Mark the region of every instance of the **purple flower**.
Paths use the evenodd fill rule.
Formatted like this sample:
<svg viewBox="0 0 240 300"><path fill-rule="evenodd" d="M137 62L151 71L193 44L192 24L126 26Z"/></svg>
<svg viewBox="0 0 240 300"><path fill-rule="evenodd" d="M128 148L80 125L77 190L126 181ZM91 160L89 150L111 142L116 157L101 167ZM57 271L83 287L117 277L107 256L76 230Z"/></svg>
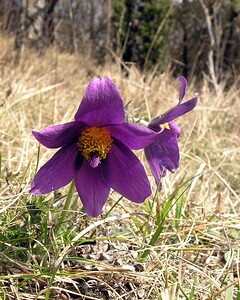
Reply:
<svg viewBox="0 0 240 300"><path fill-rule="evenodd" d="M181 103L185 95L186 90L187 86L187 81L182 75L178 79L181 85L179 99L179 103L174 107L162 115L158 116L149 122L148 127L154 131L160 133L156 139L148 146L144 149L147 160L156 183L159 187L159 191L161 188L161 178L166 175L166 169L173 173L179 166L179 156L178 138L180 135L180 128L172 121L176 118L192 110L195 106L198 100L198 94L192 99L184 103Z"/></svg>
<svg viewBox="0 0 240 300"><path fill-rule="evenodd" d="M107 78L94 78L90 83L75 115L75 120L68 123L48 127L39 132L33 131L35 138L44 146L50 148L60 148L46 164L42 166L34 178L30 192L35 195L45 194L58 189L66 185L74 179L77 190L86 211L89 216L95 217L100 214L109 194L111 188L118 192L130 200L137 203L142 203L145 199L151 195L151 188L144 168L137 157L133 153L130 149L137 150L148 146L156 137L157 133L143 126L126 122L123 101L117 88L111 80Z"/></svg>

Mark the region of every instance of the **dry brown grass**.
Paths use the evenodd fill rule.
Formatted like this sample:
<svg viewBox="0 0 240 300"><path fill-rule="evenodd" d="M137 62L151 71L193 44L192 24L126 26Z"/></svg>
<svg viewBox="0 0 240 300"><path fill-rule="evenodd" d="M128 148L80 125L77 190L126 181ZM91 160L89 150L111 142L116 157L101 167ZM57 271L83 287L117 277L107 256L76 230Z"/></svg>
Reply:
<svg viewBox="0 0 240 300"><path fill-rule="evenodd" d="M184 195L181 220L177 229L173 225L177 207L172 208L164 225L165 229L146 261L139 264L142 269L137 271L136 246L141 243L142 237L137 230L131 229L133 219L129 216L122 220L111 220L103 226L99 232L99 242L91 250L94 258L101 265L94 271L79 270L79 265L60 269L56 281L63 283L56 288L62 291L73 288L82 277L85 281L93 279L105 284L107 290L111 291L112 298L104 298L100 292L91 296L81 295L80 290L72 289L72 299L207 299L219 299L223 300L240 299L238 294L239 272L240 189L239 185L240 171L240 130L238 124L240 105L239 101L240 93L237 81L228 91L224 91L218 96L211 90L209 82L205 80L196 88L194 82L190 83L185 100L192 98L195 92L200 92L200 102L194 111L176 121L183 131L180 139L181 165L175 175L168 174L163 183L163 189L159 196L160 203L164 203L185 175L186 180L192 179L190 187ZM125 78L118 63L109 66L99 67L94 66L89 59L56 52L50 48L42 58L28 49L24 49L20 63L16 68L13 62L12 40L0 37L0 137L2 164L2 176L0 188L0 212L4 217L8 210L17 209L13 222L21 222L17 210L22 200L27 197L31 179L36 166L38 146L31 133L32 128L39 130L49 125L66 122L72 119L90 79L94 76L108 76L114 81L121 93L125 103L131 101L128 111L132 116L149 118L162 113L176 104L178 99L179 83L169 74L143 76L134 66L128 67L129 76ZM42 288L38 280L32 291L20 288L19 273L13 274L0 266L0 295L2 290L7 299L44 299L46 288ZM117 251L107 252L108 256L101 260L98 255L100 246L104 250L101 240L102 235L111 235L110 241L104 242L113 245ZM118 208L119 215L126 212L142 211L144 215L147 209L142 206L132 206L126 202ZM134 265L133 269L127 270L119 263L117 268L113 258L119 255L124 255L123 265ZM53 152L42 147L39 164L42 165ZM118 249L115 240L120 230L126 249ZM85 225L94 224L94 220L85 221ZM2 253L6 256L6 250L0 243ZM81 257L88 257L85 250ZM49 274L42 278L47 282ZM54 298L62 295L56 292ZM130 247L135 248L132 254ZM118 197L113 193L112 198ZM107 207L112 204L111 199ZM17 179L19 173L21 180Z"/></svg>

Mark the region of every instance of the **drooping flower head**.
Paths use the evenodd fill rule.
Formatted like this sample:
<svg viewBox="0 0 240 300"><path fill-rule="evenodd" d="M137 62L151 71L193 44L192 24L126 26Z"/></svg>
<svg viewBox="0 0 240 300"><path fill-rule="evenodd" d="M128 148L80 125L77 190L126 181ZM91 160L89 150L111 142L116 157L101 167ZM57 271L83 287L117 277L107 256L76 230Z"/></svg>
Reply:
<svg viewBox="0 0 240 300"><path fill-rule="evenodd" d="M163 114L151 120L147 127L155 131L160 133L156 139L148 146L144 149L147 160L156 183L159 187L159 191L161 188L161 178L166 175L166 169L173 173L179 166L179 160L180 156L179 154L178 139L180 135L180 128L172 121L182 115L190 111L195 107L198 100L198 94L193 98L186 102L182 103L183 98L184 98L187 86L187 81L182 75L178 79L181 85L179 97L179 103L174 107Z"/></svg>
<svg viewBox="0 0 240 300"><path fill-rule="evenodd" d="M111 188L130 200L137 203L142 203L145 199L151 195L151 188L144 168L139 160L131 150L137 150L147 146L157 137L155 132L143 126L124 121L125 115L123 101L117 88L109 78L94 78L90 83L75 115L75 120L69 123L52 126L44 129L39 132L33 130L33 134L38 141L47 148L60 148L46 164L42 166L34 178L30 192L35 195L45 194L58 189L66 185L74 179L79 196L88 215L94 217L100 214L109 194Z"/></svg>

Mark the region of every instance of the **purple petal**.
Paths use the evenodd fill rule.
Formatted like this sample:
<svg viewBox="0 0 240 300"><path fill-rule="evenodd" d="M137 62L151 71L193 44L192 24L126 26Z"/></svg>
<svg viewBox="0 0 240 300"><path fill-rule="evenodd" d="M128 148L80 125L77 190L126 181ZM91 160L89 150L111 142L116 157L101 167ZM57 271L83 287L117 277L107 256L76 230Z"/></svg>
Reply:
<svg viewBox="0 0 240 300"><path fill-rule="evenodd" d="M132 151L120 142L115 142L112 146L107 158L102 164L102 175L105 181L109 186L122 195L128 199L134 202L138 203L142 203L145 199L151 195L151 191L150 184L148 180L147 175L143 166L140 162L138 158L134 155Z"/></svg>
<svg viewBox="0 0 240 300"><path fill-rule="evenodd" d="M171 130L165 129L159 136L158 138L153 144L157 145L157 150L155 154L160 157L160 160L163 166L171 172L174 173L179 166L180 153L179 155L178 139L177 136L173 130Z"/></svg>
<svg viewBox="0 0 240 300"><path fill-rule="evenodd" d="M57 148L61 147L72 140L75 137L81 134L82 130L84 129L84 125L78 123L74 121L68 123L51 126L44 129L38 132L36 131L32 131L33 134L36 139L43 145L48 148Z"/></svg>
<svg viewBox="0 0 240 300"><path fill-rule="evenodd" d="M179 80L181 85L180 89L179 100L179 104L181 103L183 98L184 98L187 86L187 82L185 78L186 77L180 76L176 79Z"/></svg>
<svg viewBox="0 0 240 300"><path fill-rule="evenodd" d="M162 115L155 118L149 123L149 128L152 128L161 124L163 124L171 121L182 115L183 115L190 111L196 106L198 99L198 94L197 96L190 100L181 104L179 104L174 107Z"/></svg>
<svg viewBox="0 0 240 300"><path fill-rule="evenodd" d="M177 137L178 139L181 133L181 130L180 129L176 124L175 122L169 122L168 124L170 128L171 134L175 134Z"/></svg>
<svg viewBox="0 0 240 300"><path fill-rule="evenodd" d="M75 172L76 168L76 159L78 156L79 151L76 144L68 145L63 147L55 153L53 157L44 165L40 169L37 173L33 181L30 193L36 195L46 194L50 192L54 191L68 184L74 177Z"/></svg>
<svg viewBox="0 0 240 300"><path fill-rule="evenodd" d="M158 190L160 191L162 187L161 180L166 174L166 170L160 162L158 158L155 154L154 147L150 146L149 146L144 149L145 155L147 159L149 166L154 177L156 184L159 188Z"/></svg>
<svg viewBox="0 0 240 300"><path fill-rule="evenodd" d="M77 190L83 204L85 210L90 217L97 217L102 211L102 209L108 197L110 191L110 187L103 181L100 170L100 166L95 168L91 167L88 161L84 160L82 167L79 170L74 178Z"/></svg>
<svg viewBox="0 0 240 300"><path fill-rule="evenodd" d="M157 133L141 125L131 123L127 122L125 122L120 125L110 126L105 127L112 137L117 139L119 140L129 148L134 150L138 150L143 148L147 146L152 143L153 140L157 137Z"/></svg>
<svg viewBox="0 0 240 300"><path fill-rule="evenodd" d="M149 146L145 148L145 154L152 172L157 183L161 176L162 177L165 176L163 172L164 168L168 169L169 171L174 172L179 166L179 155L178 138L177 134L179 131L178 127L175 124L171 123L173 130L165 129L153 143Z"/></svg>
<svg viewBox="0 0 240 300"><path fill-rule="evenodd" d="M75 116L75 120L78 121L84 122L90 126L101 126L115 124L119 124L123 122L125 118L125 115L123 101L120 95L119 91L113 82L109 78L105 77L106 78L96 78L92 79L86 91L81 103Z"/></svg>

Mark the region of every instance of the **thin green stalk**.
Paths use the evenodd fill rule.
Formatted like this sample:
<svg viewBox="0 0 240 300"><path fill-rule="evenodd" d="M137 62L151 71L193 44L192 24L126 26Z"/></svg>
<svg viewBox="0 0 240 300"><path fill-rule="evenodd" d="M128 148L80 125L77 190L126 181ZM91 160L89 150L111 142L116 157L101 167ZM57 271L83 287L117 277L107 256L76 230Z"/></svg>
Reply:
<svg viewBox="0 0 240 300"><path fill-rule="evenodd" d="M182 294L185 298L187 300L189 300L188 296L186 294L180 284L179 283L178 287Z"/></svg>
<svg viewBox="0 0 240 300"><path fill-rule="evenodd" d="M62 224L66 218L71 206L72 203L73 193L74 195L75 185L73 180L70 185L70 188L65 202L61 213L55 228L55 234L56 236ZM48 300L50 296L51 287L54 281L54 279L58 270L59 265L57 264L52 270L52 274L51 278L48 283L48 287L46 291L45 300Z"/></svg>
<svg viewBox="0 0 240 300"><path fill-rule="evenodd" d="M107 213L106 216L107 218L109 216L112 211L123 198L123 196L121 196L114 204Z"/></svg>
<svg viewBox="0 0 240 300"><path fill-rule="evenodd" d="M40 156L40 143L38 146L37 158L37 162L34 174L34 177L37 172L39 164Z"/></svg>
<svg viewBox="0 0 240 300"><path fill-rule="evenodd" d="M197 286L198 277L198 273L196 273L196 276L195 276L193 284L191 290L189 297L189 300L193 300L194 298L195 290Z"/></svg>
<svg viewBox="0 0 240 300"><path fill-rule="evenodd" d="M144 232L143 233L142 246L142 248L145 243L146 237L148 231L150 220L152 216L153 210L154 205L156 201L158 192L158 186L155 192L151 207L150 208L150 209L147 221ZM159 183L160 185L160 182Z"/></svg>
<svg viewBox="0 0 240 300"><path fill-rule="evenodd" d="M2 292L2 294L3 298L0 297L0 299L5 300L6 300L6 296L5 289L2 287L0 287L0 289Z"/></svg>
<svg viewBox="0 0 240 300"><path fill-rule="evenodd" d="M59 218L55 228L55 233L56 235L61 225L64 221L65 220L70 209L71 204L73 195L74 194L75 186L74 181L72 181L70 187L67 197L62 210Z"/></svg>
<svg viewBox="0 0 240 300"><path fill-rule="evenodd" d="M161 213L161 220L158 226L149 243L149 246L154 246L154 245L158 239L164 228L164 226L165 220L169 212L172 208L173 206L185 192L189 187L190 186L187 186L176 200L174 203L173 200L175 197L178 191L179 190L174 191L170 196ZM146 256L150 253L150 249L146 249L141 256L142 259L146 258Z"/></svg>
<svg viewBox="0 0 240 300"><path fill-rule="evenodd" d="M175 221L175 226L178 231L179 227L181 221L182 215L182 211L184 199L184 194L182 194L182 195L176 203ZM182 189L180 187L179 192L182 193Z"/></svg>

